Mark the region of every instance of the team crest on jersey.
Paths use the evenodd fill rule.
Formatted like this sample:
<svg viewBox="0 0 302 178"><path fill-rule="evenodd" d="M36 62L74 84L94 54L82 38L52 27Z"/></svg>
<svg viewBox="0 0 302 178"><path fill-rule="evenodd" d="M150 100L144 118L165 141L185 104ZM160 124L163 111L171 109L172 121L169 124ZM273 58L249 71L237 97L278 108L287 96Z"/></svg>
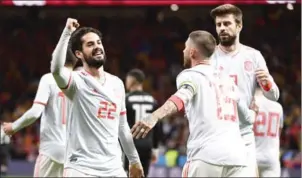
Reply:
<svg viewBox="0 0 302 178"><path fill-rule="evenodd" d="M253 69L253 63L249 60L248 60L244 62L244 68L247 72L251 72Z"/></svg>

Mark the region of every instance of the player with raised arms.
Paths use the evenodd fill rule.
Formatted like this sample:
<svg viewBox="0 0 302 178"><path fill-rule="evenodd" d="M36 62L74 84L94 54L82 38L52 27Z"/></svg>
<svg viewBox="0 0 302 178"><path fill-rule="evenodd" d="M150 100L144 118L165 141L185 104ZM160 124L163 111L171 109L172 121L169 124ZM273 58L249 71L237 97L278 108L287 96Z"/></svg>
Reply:
<svg viewBox="0 0 302 178"><path fill-rule="evenodd" d="M106 58L105 52L101 38L102 36L99 30L89 27L84 27L78 28L79 24L76 19L68 18L66 24L59 41L52 55L51 70L57 84L71 101L71 106L68 131L68 135L65 164L64 165L64 177L127 177L126 173L123 168L119 139L123 149L130 162L130 177L143 177L143 171L138 154L135 148L126 116L125 97L125 91L123 83L119 78L104 71L103 68ZM79 71L73 72L67 71L64 67L66 53L69 40L71 49L73 53L83 64L83 69Z"/></svg>

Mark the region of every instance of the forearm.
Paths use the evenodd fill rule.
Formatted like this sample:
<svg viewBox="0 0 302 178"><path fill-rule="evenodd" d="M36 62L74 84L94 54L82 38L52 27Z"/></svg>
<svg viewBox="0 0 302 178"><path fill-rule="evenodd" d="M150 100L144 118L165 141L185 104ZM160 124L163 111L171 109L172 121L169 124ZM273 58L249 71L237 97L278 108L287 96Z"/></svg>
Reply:
<svg viewBox="0 0 302 178"><path fill-rule="evenodd" d="M120 116L119 136L119 139L124 152L128 159L130 164L134 164L139 163L140 165L140 161L138 153L135 147L133 139L127 120L126 116L124 115L125 116Z"/></svg>
<svg viewBox="0 0 302 178"><path fill-rule="evenodd" d="M176 93L171 96L164 104L163 106L162 106L154 112L152 113L151 117L159 120L170 116L180 111L183 111L185 106L188 102L190 102L194 95L193 89L190 87L185 87L178 89Z"/></svg>
<svg viewBox="0 0 302 178"><path fill-rule="evenodd" d="M69 80L70 74L64 67L64 66L66 59L67 50L69 41L71 34L70 29L69 31L66 27L63 31L58 43L52 55L51 67L51 71L59 87L62 88L67 86Z"/></svg>
<svg viewBox="0 0 302 178"><path fill-rule="evenodd" d="M151 114L152 119L153 118L157 118L159 120L170 116L178 112L178 108L174 101L170 99L168 100L163 104L165 105L163 105Z"/></svg>
<svg viewBox="0 0 302 178"><path fill-rule="evenodd" d="M45 106L40 104L33 104L33 106L26 112L17 120L14 123L13 121L12 128L14 132L16 132L22 129L22 128L26 127L36 121L40 116L44 110Z"/></svg>
<svg viewBox="0 0 302 178"><path fill-rule="evenodd" d="M253 124L255 122L256 116L256 112L248 108L248 107L244 101L243 100L239 100L237 103L238 112L242 117L239 116L239 119L243 122Z"/></svg>

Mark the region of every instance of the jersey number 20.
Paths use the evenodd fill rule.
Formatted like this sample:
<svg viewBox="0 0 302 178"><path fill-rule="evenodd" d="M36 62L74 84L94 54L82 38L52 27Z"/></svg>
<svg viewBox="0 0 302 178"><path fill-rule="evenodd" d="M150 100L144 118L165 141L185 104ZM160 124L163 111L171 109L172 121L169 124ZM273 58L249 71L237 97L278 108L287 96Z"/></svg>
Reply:
<svg viewBox="0 0 302 178"><path fill-rule="evenodd" d="M139 121L139 120L148 116L149 115L148 110L149 112L153 109L153 105L149 104L133 104L133 106L132 107L135 112L135 122Z"/></svg>
<svg viewBox="0 0 302 178"><path fill-rule="evenodd" d="M254 124L254 132L255 136L262 137L266 136L271 137L276 137L278 133L279 124L280 120L280 115L279 113L269 112L267 113L263 112L259 112L257 118L257 119Z"/></svg>

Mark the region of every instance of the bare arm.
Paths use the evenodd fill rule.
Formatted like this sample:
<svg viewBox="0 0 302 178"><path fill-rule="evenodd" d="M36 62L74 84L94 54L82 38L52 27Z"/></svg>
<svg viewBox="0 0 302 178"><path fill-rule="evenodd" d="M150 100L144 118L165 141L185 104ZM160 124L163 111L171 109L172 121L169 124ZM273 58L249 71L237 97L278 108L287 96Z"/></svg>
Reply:
<svg viewBox="0 0 302 178"><path fill-rule="evenodd" d="M134 137L139 138L142 136L143 139L148 133L155 125L158 121L159 120L170 116L180 111L184 110L184 106L189 102L190 102L194 95L194 91L192 87L187 85L183 85L185 86L180 87L177 92L173 95L159 108L150 115L147 117L136 123L131 130L132 133Z"/></svg>

